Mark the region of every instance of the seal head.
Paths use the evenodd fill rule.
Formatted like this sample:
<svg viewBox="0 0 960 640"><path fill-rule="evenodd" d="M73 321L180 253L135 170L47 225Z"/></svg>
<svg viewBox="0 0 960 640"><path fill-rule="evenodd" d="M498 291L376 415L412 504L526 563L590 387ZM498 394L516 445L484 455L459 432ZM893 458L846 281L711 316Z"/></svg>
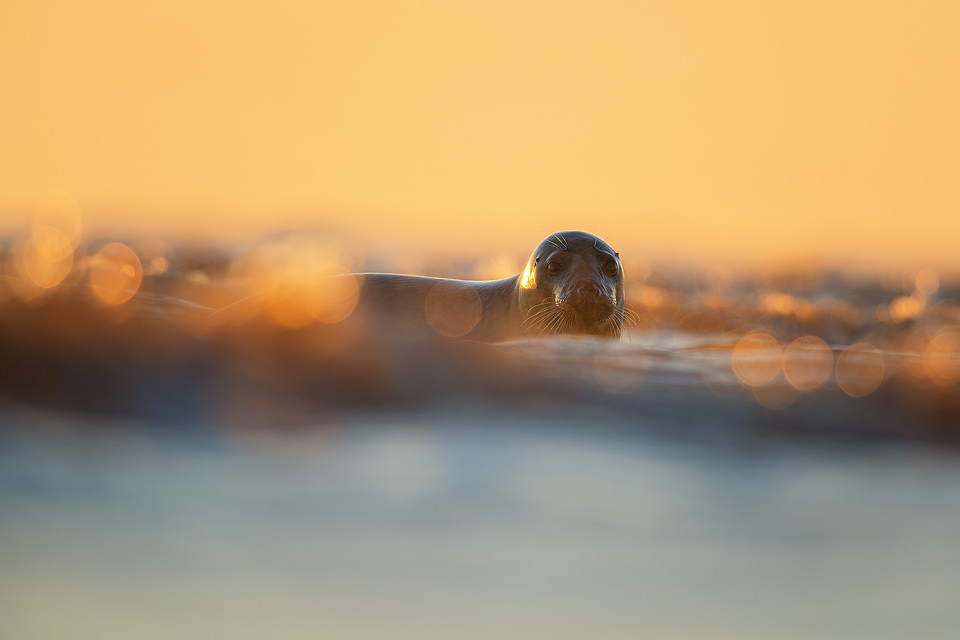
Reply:
<svg viewBox="0 0 960 640"><path fill-rule="evenodd" d="M587 232L572 231L553 234L545 239L532 253L519 280L519 303L522 316L523 333L529 335L562 334L581 334L620 338L624 319L623 270L618 254L603 240Z"/></svg>

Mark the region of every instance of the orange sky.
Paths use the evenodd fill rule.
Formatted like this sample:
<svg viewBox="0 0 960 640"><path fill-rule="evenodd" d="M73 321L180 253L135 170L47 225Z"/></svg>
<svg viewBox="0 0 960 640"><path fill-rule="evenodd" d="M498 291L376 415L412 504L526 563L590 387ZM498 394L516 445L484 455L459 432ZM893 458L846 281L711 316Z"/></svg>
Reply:
<svg viewBox="0 0 960 640"><path fill-rule="evenodd" d="M617 248L684 257L756 258L903 258L960 264L960 4L949 2L847 2L689 1L560 3L551 1L417 2L174 1L139 3L122 0L4 0L0 8L0 232L19 228L40 196L56 186L73 194L96 229L214 236L258 233L291 223L330 222L373 238L419 239L434 246L465 234L478 243L507 249L530 248L550 229L600 230Z"/></svg>

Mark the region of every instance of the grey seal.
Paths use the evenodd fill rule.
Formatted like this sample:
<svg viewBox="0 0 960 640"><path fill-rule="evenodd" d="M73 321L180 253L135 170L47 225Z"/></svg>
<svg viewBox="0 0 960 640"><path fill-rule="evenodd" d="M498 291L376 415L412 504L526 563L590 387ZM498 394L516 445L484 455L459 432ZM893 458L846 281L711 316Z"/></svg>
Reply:
<svg viewBox="0 0 960 640"><path fill-rule="evenodd" d="M531 336L565 334L588 335L619 339L627 312L624 302L624 276L619 254L598 236L580 231L553 233L542 241L531 254L522 273L501 280L471 281L382 273L356 274L361 282L357 313L364 316L378 316L388 322L409 327L431 327L440 334L486 342L496 342Z"/></svg>

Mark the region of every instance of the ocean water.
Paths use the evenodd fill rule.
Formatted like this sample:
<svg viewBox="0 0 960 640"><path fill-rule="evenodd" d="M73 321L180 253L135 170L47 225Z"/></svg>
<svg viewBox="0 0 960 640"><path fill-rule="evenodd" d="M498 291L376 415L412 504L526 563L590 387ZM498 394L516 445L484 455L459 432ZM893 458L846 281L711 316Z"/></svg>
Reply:
<svg viewBox="0 0 960 640"><path fill-rule="evenodd" d="M695 274L655 273L632 290L638 318L620 342L558 336L488 345L360 322L308 320L286 293L269 305L226 317L212 312L250 294L229 268L185 267L171 270L145 277L135 294L108 302L80 276L32 297L9 272L0 285L0 639L242 638L955 638L960 625L960 398L959 296L948 282L897 287L830 276L734 282L706 291Z"/></svg>
<svg viewBox="0 0 960 640"><path fill-rule="evenodd" d="M677 638L953 638L960 627L960 552L960 468L954 455L922 446L721 446L689 437L645 433L642 422L594 423L595 416L470 409L344 419L335 426L302 424L295 433L188 437L122 424L88 424L77 418L6 414L8 428L0 446L0 638L446 638L668 637Z"/></svg>

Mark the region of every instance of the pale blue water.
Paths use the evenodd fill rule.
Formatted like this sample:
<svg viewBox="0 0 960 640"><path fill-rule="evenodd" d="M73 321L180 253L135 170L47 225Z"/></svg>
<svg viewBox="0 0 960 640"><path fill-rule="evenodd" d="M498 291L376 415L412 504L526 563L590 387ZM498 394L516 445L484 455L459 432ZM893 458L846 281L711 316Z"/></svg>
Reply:
<svg viewBox="0 0 960 640"><path fill-rule="evenodd" d="M293 431L232 431L228 425L175 433L7 408L0 446L0 639L251 638L955 638L960 626L960 468L953 454L908 444L857 446L743 444L719 447L714 439L669 436L669 423L647 430L628 417L594 424L591 411L505 411L479 405L402 415L328 417Z"/></svg>

